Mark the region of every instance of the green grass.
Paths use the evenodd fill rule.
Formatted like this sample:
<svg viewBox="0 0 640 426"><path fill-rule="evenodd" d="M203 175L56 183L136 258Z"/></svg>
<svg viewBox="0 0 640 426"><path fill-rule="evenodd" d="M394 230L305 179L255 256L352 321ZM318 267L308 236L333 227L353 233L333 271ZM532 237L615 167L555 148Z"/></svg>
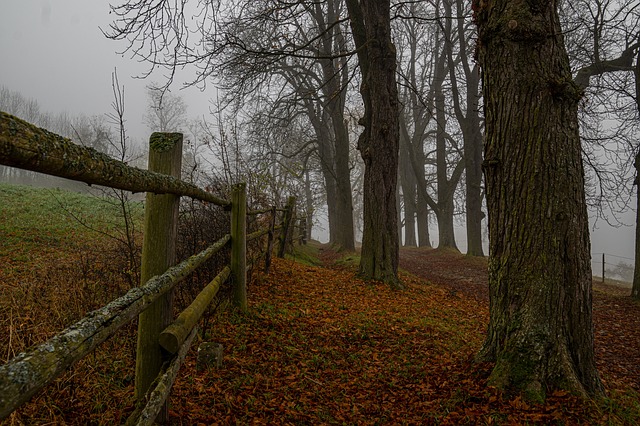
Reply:
<svg viewBox="0 0 640 426"><path fill-rule="evenodd" d="M30 253L45 249L58 250L64 247L75 247L79 243L94 238L101 232L113 232L121 227L121 213L117 205L105 198L58 189L48 189L0 183L0 215L3 219L0 223L0 235L2 242L0 246L0 256L5 256L14 261L25 262L31 259ZM142 223L142 203L132 203L132 210L137 222Z"/></svg>
<svg viewBox="0 0 640 426"><path fill-rule="evenodd" d="M286 258L290 259L303 264L310 266L321 266L322 262L319 258L319 248L317 244L311 242L305 245L300 245L296 244L293 249L293 253L289 254L286 254Z"/></svg>
<svg viewBox="0 0 640 426"><path fill-rule="evenodd" d="M359 266L361 258L359 254L351 252L345 252L344 255L335 262L336 266L347 268L356 268Z"/></svg>
<svg viewBox="0 0 640 426"><path fill-rule="evenodd" d="M618 287L629 288L631 288L632 284L631 282L613 279L606 277L605 276L605 280L604 284L606 285L610 285ZM593 279L594 284L602 284L602 277L600 276L594 276Z"/></svg>

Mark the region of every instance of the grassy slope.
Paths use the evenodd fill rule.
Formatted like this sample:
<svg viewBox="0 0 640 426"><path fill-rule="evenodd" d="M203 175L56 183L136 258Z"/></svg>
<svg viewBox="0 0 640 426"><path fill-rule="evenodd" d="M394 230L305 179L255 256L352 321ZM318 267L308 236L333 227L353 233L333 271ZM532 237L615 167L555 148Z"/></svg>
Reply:
<svg viewBox="0 0 640 426"><path fill-rule="evenodd" d="M0 257L13 263L33 261L35 256L53 251L58 252L79 247L80 245L96 238L97 231L110 232L119 226L119 208L103 198L56 189L46 189L0 183L0 241ZM136 208L137 220L141 219L142 208ZM89 229L73 217L75 215L94 230Z"/></svg>
<svg viewBox="0 0 640 426"><path fill-rule="evenodd" d="M4 362L29 346L42 342L94 309L113 299L128 289L122 275L122 266L113 240L104 236L104 231L116 235L120 221L118 209L103 199L62 190L0 184L0 309L0 357ZM113 408L130 398L133 359L131 355L135 344L132 326L123 331L57 380L2 424L56 424L119 423L118 411ZM134 205L136 220L141 223L141 205Z"/></svg>

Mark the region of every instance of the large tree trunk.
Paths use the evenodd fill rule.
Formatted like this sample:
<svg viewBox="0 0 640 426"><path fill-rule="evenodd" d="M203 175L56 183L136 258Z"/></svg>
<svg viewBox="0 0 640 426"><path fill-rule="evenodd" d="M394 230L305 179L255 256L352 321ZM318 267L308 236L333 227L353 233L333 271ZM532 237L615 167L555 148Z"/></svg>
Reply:
<svg viewBox="0 0 640 426"><path fill-rule="evenodd" d="M314 207L313 192L311 188L310 172L308 166L307 166L304 173L305 179L305 183L304 187L305 193L305 223L306 227L305 232L308 240L312 240L312 233L314 217Z"/></svg>
<svg viewBox="0 0 640 426"><path fill-rule="evenodd" d="M342 119L342 111L335 117L331 117L334 123L335 135L335 159L336 181L337 209L337 234L334 238L335 243L345 250L355 251L355 238L353 214L353 209L352 190L350 177L349 156L349 139L347 130ZM339 119L340 123L336 123Z"/></svg>
<svg viewBox="0 0 640 426"><path fill-rule="evenodd" d="M419 247L427 247L431 248L430 236L428 224L428 206L424 198L425 197L417 197L417 205L416 214L418 234L418 243Z"/></svg>
<svg viewBox="0 0 640 426"><path fill-rule="evenodd" d="M437 197L438 200L437 205L436 215L438 223L439 241L438 248L453 248L457 250L454 231L454 208L453 197L458 180L453 178L450 181L447 175L446 132L445 101L444 94L438 90L435 96L436 118L437 127L436 132Z"/></svg>
<svg viewBox="0 0 640 426"><path fill-rule="evenodd" d="M416 196L415 185L408 184L405 193L403 188L404 208L404 246L413 247L417 246L416 231L416 224L415 220L416 216Z"/></svg>
<svg viewBox="0 0 640 426"><path fill-rule="evenodd" d="M494 386L519 390L532 400L543 400L548 389L563 388L585 395L602 393L602 386L595 365L593 342L590 246L577 113L577 104L582 93L573 83L554 1L506 0L483 2L475 0L474 12L479 31L478 46L479 62L482 68L486 117L485 159L484 164L489 216L490 255L489 259L490 319L487 336L479 358L496 362L489 381Z"/></svg>
<svg viewBox="0 0 640 426"><path fill-rule="evenodd" d="M635 299L640 300L640 152L636 156L634 164L636 171L635 185L637 194L636 195L637 208L636 213L636 226L635 249L635 264L631 296Z"/></svg>
<svg viewBox="0 0 640 426"><path fill-rule="evenodd" d="M402 191L402 196L404 203L404 246L417 246L416 233L416 212L417 208L416 203L416 180L409 157L409 152L405 149L400 149L400 180Z"/></svg>
<svg viewBox="0 0 640 426"><path fill-rule="evenodd" d="M325 161L321 161L321 168L325 184L329 233L329 244L338 244L337 237L338 233L338 214L337 191L335 179L335 175L332 168ZM321 145L319 143L320 151L322 153Z"/></svg>
<svg viewBox="0 0 640 426"><path fill-rule="evenodd" d="M480 125L478 88L479 84L479 78L474 68L467 81L467 113L463 131L464 139L465 182L466 196L465 201L466 213L467 255L473 256L484 256L482 244L482 220L484 216L482 209L482 170L481 166L482 160L482 134Z"/></svg>
<svg viewBox="0 0 640 426"><path fill-rule="evenodd" d="M364 224L360 266L359 270L362 277L388 282L396 287L401 287L397 274L399 249L397 224L396 195L399 139L399 106L395 74L396 68L396 51L391 41L390 20L390 0L347 0L348 8L362 76L360 91L364 102L364 116L361 122L365 127L358 141L358 147L365 165L365 173L363 187L363 220Z"/></svg>

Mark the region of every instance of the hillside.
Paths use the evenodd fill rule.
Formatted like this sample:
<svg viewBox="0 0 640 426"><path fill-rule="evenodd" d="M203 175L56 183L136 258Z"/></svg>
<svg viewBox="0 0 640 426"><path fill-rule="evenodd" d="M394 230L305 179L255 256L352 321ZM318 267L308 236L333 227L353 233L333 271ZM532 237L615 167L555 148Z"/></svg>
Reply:
<svg viewBox="0 0 640 426"><path fill-rule="evenodd" d="M532 405L486 386L490 365L475 365L472 358L482 343L488 316L485 261L446 251L404 248L401 253L402 279L408 289L394 292L381 283L365 283L355 277L356 254L333 252L330 247L311 244L285 260L274 259L270 275L255 272L248 290L250 311L244 316L222 304L202 325L205 331L190 352L170 396L171 424L637 424L639 420L640 306L596 284L594 308L598 366L609 391L608 400L587 404L563 392L552 393L544 405ZM0 207L2 214L0 265L0 352L6 360L28 345L39 342L127 288L121 264L114 263L114 241L103 232L118 214L98 205L101 201L74 194L0 186ZM135 348L135 325L127 327L1 424L121 424L133 410L133 379ZM225 352L222 369L196 370L197 345L204 341L222 343ZM73 205L79 218L95 216L96 231L78 223L62 205Z"/></svg>

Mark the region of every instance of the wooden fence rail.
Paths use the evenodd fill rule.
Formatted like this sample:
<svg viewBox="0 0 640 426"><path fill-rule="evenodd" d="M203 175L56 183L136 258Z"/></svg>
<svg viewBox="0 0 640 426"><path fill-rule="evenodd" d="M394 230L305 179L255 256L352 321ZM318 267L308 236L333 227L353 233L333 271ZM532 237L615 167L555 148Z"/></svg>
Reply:
<svg viewBox="0 0 640 426"><path fill-rule="evenodd" d="M0 418L4 418L25 402L38 391L51 382L76 362L88 354L120 328L132 320L158 298L168 292L178 283L188 276L230 241L231 236L227 235L204 251L187 259L176 266L170 268L163 274L151 279L141 287L132 288L125 295L94 311L47 341L15 357L0 367Z"/></svg>
<svg viewBox="0 0 640 426"><path fill-rule="evenodd" d="M265 257L265 268L268 272L275 231L282 230L279 252L282 256L294 217L295 197L290 197L284 210L273 208L247 211L245 183L234 185L231 201L222 199L196 186L179 180L180 151L182 135L174 133L153 133L150 138L150 169L155 168L157 172L130 167L90 148L79 146L64 138L0 111L0 164L53 175L73 180L135 192L147 192L141 286L129 290L126 294L91 313L47 341L20 354L0 367L0 420L7 417L36 393L93 350L121 327L140 315L136 369L136 397L138 405L126 424L152 424L155 420L162 421L166 411L166 401L178 370L196 334L196 325L224 282L232 276L233 282L234 304L243 311L247 309L246 274L247 270L246 243L267 235L266 251L257 258ZM167 228L174 227L178 196L187 196L231 209L230 233L203 251L172 267L175 235L158 236ZM170 295L176 285L231 242L231 260L176 319L159 320L158 316L171 312ZM246 235L246 215L272 213L268 227ZM176 157L164 165L158 166L151 164L161 157ZM283 224L275 226L276 211L284 212ZM167 199L153 194L172 194ZM162 304L158 311L149 307ZM168 218L159 221L159 216ZM154 251L161 245L161 251Z"/></svg>
<svg viewBox="0 0 640 426"><path fill-rule="evenodd" d="M190 197L222 206L229 206L232 202L220 198L194 185L165 174L157 173L132 167L123 162L114 159L93 149L74 144L68 139L45 130L4 112L0 111L0 164L84 182L90 185L100 185L133 192L151 192L157 194L171 194ZM150 146L164 147L174 136L169 134L155 133L150 136Z"/></svg>

